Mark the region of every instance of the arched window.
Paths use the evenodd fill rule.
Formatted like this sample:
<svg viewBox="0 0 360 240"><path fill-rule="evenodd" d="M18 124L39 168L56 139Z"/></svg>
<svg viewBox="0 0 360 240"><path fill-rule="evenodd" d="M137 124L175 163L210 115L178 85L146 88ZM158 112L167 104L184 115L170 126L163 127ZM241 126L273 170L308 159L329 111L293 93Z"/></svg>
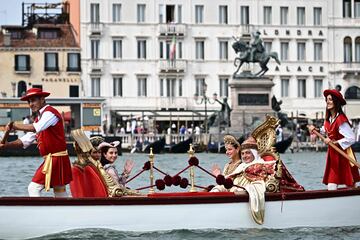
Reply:
<svg viewBox="0 0 360 240"><path fill-rule="evenodd" d="M350 37L345 37L344 40L344 61L345 63L349 63L352 62L352 41Z"/></svg>
<svg viewBox="0 0 360 240"><path fill-rule="evenodd" d="M359 64L360 60L360 37L357 37L355 40L355 62L358 62Z"/></svg>
<svg viewBox="0 0 360 240"><path fill-rule="evenodd" d="M17 97L21 97L22 95L26 93L27 89L26 82L24 81L19 81L18 84L18 88L17 86L18 91L17 93Z"/></svg>
<svg viewBox="0 0 360 240"><path fill-rule="evenodd" d="M345 99L360 99L360 88L356 86L351 86L353 87L350 87L346 90L345 95Z"/></svg>

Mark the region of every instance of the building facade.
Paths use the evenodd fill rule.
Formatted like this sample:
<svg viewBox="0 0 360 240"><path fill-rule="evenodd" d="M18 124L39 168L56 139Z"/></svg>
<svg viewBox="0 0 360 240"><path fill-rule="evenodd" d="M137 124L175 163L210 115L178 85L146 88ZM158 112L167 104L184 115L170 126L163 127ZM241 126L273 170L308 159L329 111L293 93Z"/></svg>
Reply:
<svg viewBox="0 0 360 240"><path fill-rule="evenodd" d="M44 4L24 4L23 13L23 25L17 26L1 26L0 37L0 83L1 94L0 101L0 130L10 121L18 121L30 114L28 104L20 101L19 99L29 88L36 87L40 88L51 93L51 98L56 98L55 103L63 106L61 110L66 111L73 110L72 114L78 116L81 110L77 108L72 109L66 100L70 98L79 98L80 94L81 78L81 74L80 57L81 49L74 36L73 29L67 18L68 12L64 11L67 6L60 3L51 6ZM78 127L82 126L82 120L69 117L65 119L68 125L74 127ZM49 9L53 7L52 13L44 14L45 6ZM62 104L60 99L65 99ZM101 106L98 102L98 110ZM100 128L100 120L97 127Z"/></svg>
<svg viewBox="0 0 360 240"><path fill-rule="evenodd" d="M282 63L278 66L273 60L268 64L269 70L265 75L274 81L273 95L282 100L281 110L291 115L304 114L312 118L323 116L324 106L323 90L340 84L342 93L356 105L360 96L360 83L358 74L360 70L360 0L304 0L296 1L274 0L267 1L257 0L216 1L202 0L191 1L179 0L170 1L150 0L133 1L117 0L80 0L80 44L82 49L81 62L84 96L106 97L103 120L106 125L117 126L135 115L151 118L155 118L159 121L171 118L181 124L188 125L195 120L202 121L209 112L219 110L221 105L211 100L214 92L219 99L229 96L229 83L235 70L233 62L236 55L232 48L233 38L248 38L253 31L259 30L266 50L277 52ZM255 63L244 67L255 72L260 69ZM194 100L194 95L200 96L202 103Z"/></svg>

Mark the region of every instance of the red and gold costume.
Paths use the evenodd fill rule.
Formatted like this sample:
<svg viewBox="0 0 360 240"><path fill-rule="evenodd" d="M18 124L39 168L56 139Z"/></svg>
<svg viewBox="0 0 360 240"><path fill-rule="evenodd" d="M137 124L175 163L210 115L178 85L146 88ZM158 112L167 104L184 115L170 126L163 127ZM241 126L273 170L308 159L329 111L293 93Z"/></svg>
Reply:
<svg viewBox="0 0 360 240"><path fill-rule="evenodd" d="M352 186L356 182L360 181L360 178L358 170L356 166L351 166L349 161L338 153L331 147L329 147L327 153L327 159L325 171L323 179L324 184L332 183L339 184L344 184L348 186ZM329 137L332 141L336 141L341 139L345 137L339 132L340 126L344 123L349 123L347 117L343 114L339 114L332 123L326 120L324 124L325 130ZM342 150L346 153L347 148L346 150Z"/></svg>
<svg viewBox="0 0 360 240"><path fill-rule="evenodd" d="M37 133L37 138L40 155L44 157L44 161L37 170L32 180L34 182L42 185L46 185L45 181L46 177L43 167L46 161L46 157L51 157L50 178L50 186L60 186L64 185L69 184L72 179L71 166L69 157L66 152L66 144L64 132L63 127L63 123L62 118L59 112L54 108L50 106L46 106L44 110L41 114L48 111L54 114L59 120L54 126L51 126L41 132ZM39 121L40 115L35 121L35 122Z"/></svg>

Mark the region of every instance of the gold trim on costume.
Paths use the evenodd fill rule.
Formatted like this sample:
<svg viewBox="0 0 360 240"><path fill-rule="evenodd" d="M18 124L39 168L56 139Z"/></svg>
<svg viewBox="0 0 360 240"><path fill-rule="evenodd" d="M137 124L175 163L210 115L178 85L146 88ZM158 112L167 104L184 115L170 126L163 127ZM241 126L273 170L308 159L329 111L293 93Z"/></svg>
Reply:
<svg viewBox="0 0 360 240"><path fill-rule="evenodd" d="M55 153L50 153L45 157L45 161L43 166L42 173L45 174L45 191L49 191L50 189L51 183L52 165L52 158L53 156L57 157L62 156L67 156L68 154L67 150L66 150L64 151L63 151Z"/></svg>
<svg viewBox="0 0 360 240"><path fill-rule="evenodd" d="M224 171L224 175L226 176L234 172L234 171L241 163L242 162L240 158L238 161L234 162L229 162L226 166Z"/></svg>
<svg viewBox="0 0 360 240"><path fill-rule="evenodd" d="M356 161L356 159L351 147L350 147L346 149L346 153L348 156ZM349 162L351 167L355 166L355 164L350 161Z"/></svg>

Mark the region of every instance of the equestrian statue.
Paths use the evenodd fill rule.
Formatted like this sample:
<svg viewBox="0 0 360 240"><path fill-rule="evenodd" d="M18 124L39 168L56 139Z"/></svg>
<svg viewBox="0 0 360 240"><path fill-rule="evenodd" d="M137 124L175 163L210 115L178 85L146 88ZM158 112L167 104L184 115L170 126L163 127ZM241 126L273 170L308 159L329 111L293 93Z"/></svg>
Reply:
<svg viewBox="0 0 360 240"><path fill-rule="evenodd" d="M237 55L238 54L240 55L234 59L234 66L237 68L233 75L236 76L240 69L243 63L259 63L261 70L252 76L262 76L269 70L267 64L272 57L280 65L280 61L278 58L278 54L275 52L266 52L263 43L262 39L260 37L260 31L256 31L252 34L253 38L249 44L242 40L234 37L235 41L232 45L232 47Z"/></svg>

